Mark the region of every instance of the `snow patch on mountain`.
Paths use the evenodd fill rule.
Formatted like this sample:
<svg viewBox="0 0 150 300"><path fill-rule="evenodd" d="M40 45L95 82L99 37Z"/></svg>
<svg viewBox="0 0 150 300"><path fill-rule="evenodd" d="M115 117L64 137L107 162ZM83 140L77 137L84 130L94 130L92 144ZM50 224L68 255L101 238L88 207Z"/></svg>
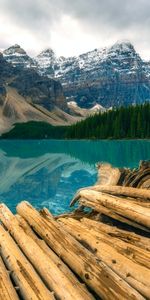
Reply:
<svg viewBox="0 0 150 300"><path fill-rule="evenodd" d="M35 68L40 75L59 80L63 86L64 91L68 101L71 99L75 100L79 106L87 108L93 107L96 103L108 108L111 106L126 105L133 103L141 103L150 99L150 62L143 61L135 50L132 44L128 41L119 41L112 46L107 48L97 49L82 54L78 56L70 57L57 57L53 50L49 48L43 51L37 56L34 58L30 58L20 46L16 45L11 47L3 52L6 60L17 66L28 68Z"/></svg>

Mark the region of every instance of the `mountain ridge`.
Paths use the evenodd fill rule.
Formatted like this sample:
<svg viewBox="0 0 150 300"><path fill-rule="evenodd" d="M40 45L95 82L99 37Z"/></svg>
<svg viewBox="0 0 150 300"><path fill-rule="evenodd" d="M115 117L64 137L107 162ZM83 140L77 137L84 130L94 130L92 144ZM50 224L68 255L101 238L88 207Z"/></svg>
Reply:
<svg viewBox="0 0 150 300"><path fill-rule="evenodd" d="M7 131L11 129L15 123L26 122L33 120L46 122L53 125L68 125L77 122L79 118L70 114L65 97L63 91L61 84L57 81L46 77L41 77L35 70L31 69L22 69L22 67L12 66L12 64L6 61L0 52L0 134Z"/></svg>
<svg viewBox="0 0 150 300"><path fill-rule="evenodd" d="M136 51L133 45L127 41L123 42L118 42L108 48L96 49L80 55L66 58L62 56L57 57L51 48L46 49L34 58L32 58L32 63L29 63L28 56L25 64L24 62L24 68L34 68L43 76L59 80L63 86L64 94L67 98L67 102L76 101L78 105L84 108L90 108L95 105L99 104L105 107L125 105L142 103L150 100L150 62L144 62ZM7 57L7 49L4 52L4 57L16 65L16 59L14 55ZM22 63L20 60L18 64L20 67Z"/></svg>

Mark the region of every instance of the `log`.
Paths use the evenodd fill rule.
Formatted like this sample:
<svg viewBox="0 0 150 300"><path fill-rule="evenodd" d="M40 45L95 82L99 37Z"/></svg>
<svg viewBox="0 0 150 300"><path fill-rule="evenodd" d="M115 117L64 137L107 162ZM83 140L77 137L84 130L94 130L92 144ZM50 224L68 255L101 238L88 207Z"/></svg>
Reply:
<svg viewBox="0 0 150 300"><path fill-rule="evenodd" d="M86 224L74 219L70 218L65 218L61 219L61 218L57 220L63 223L62 224L66 225L67 226L77 226L77 230L79 228L84 232L85 228L89 235L90 234L92 236L98 237L100 240L116 249L119 253L125 256L131 260L135 263L139 264L145 267L150 269L150 252L146 250L140 248L136 246L123 241L115 237L110 236L106 233L101 231L99 231L95 228L89 228Z"/></svg>
<svg viewBox="0 0 150 300"><path fill-rule="evenodd" d="M116 186L108 185L95 185L89 187L83 188L77 191L70 204L70 206L72 206L77 202L80 197L80 192L86 190L91 190L117 196L123 196L133 198L132 200L136 200L136 202L140 201L140 205L142 200L143 201L147 203L149 203L150 197L150 190L133 188L133 187ZM127 198L123 198L121 199L125 199Z"/></svg>
<svg viewBox="0 0 150 300"><path fill-rule="evenodd" d="M122 216L111 209L109 209L100 204L98 201L89 200L85 198L81 197L79 201L81 205L85 205L83 206L91 208L94 210L100 213L120 222L128 225L133 227L134 228L142 230L144 232L149 233L150 231L149 229L144 226L141 225L123 216Z"/></svg>
<svg viewBox="0 0 150 300"><path fill-rule="evenodd" d="M13 286L9 276L8 270L6 269L1 257L0 258L0 300L19 300L19 298L16 292L14 287Z"/></svg>
<svg viewBox="0 0 150 300"><path fill-rule="evenodd" d="M127 283L122 279L105 264L101 261L96 259L95 255L91 253L77 241L66 231L52 218L45 218L38 213L30 204L26 202L21 202L17 207L17 212L28 221L28 222L33 228L46 242L67 264L75 273L79 275L86 284L92 289L103 299L111 300L116 299L126 299L128 294L128 299L142 299L144 298Z"/></svg>
<svg viewBox="0 0 150 300"><path fill-rule="evenodd" d="M66 300L74 299L79 300L83 300L85 293L82 293L83 290L78 290L59 268L59 265L55 264L53 260L48 256L45 253L36 243L31 237L26 234L22 227L21 228L17 219L4 204L0 204L0 217L1 221L4 225L9 231L15 240L26 256L30 261L48 287L50 289L55 292L56 295L59 299ZM86 295L86 299L91 299L90 294L89 297L87 292Z"/></svg>
<svg viewBox="0 0 150 300"><path fill-rule="evenodd" d="M79 221L72 219L63 219L59 220L61 224L63 224L65 229L84 245L87 245L88 249L91 249L92 252L95 252L96 256L102 260L105 263L122 278L126 281L135 289L145 297L148 298L150 295L149 293L150 289L150 280L149 282L150 274L150 269L147 268L135 262L133 258L133 254L136 255L136 251L132 251L129 249L125 249L125 247L121 247L121 243L115 244L117 243L114 239L114 243L109 240L105 234L98 234L92 230L91 232L83 225ZM143 260L144 263L144 257ZM129 251L130 250L130 254Z"/></svg>
<svg viewBox="0 0 150 300"><path fill-rule="evenodd" d="M97 184L102 185L110 185L127 186L141 188L145 188L150 189L150 165L148 161L144 162L141 162L138 169L134 169L132 170L125 168L121 169L112 167L110 164L106 163L105 164L101 163L97 164L98 174L98 179Z"/></svg>
<svg viewBox="0 0 150 300"><path fill-rule="evenodd" d="M49 258L53 260L56 265L60 267L59 268L63 273L71 282L73 286L75 286L78 291L82 294L84 300L85 299L94 300L93 296L90 294L84 284L79 282L79 281L76 277L71 271L63 262L48 246L45 242L45 241L40 239L34 232L30 226L26 221L26 220L19 215L16 215L17 218L21 227L24 229L25 233L33 239L40 247Z"/></svg>
<svg viewBox="0 0 150 300"><path fill-rule="evenodd" d="M112 167L111 164L107 163L100 163L98 164L97 165L98 175L98 179L96 184L103 185L117 185L118 182L120 178L121 174L120 170L117 168Z"/></svg>
<svg viewBox="0 0 150 300"><path fill-rule="evenodd" d="M105 224L99 221L91 220L85 217L85 218L80 219L81 223L82 223L88 227L89 229L92 228L97 230L108 234L109 236L118 238L126 242L136 246L142 249L144 249L148 251L150 251L150 242L149 238L144 237L133 232L127 231L114 226L111 226L107 224Z"/></svg>
<svg viewBox="0 0 150 300"><path fill-rule="evenodd" d="M32 266L27 259L20 250L14 241L10 236L8 232L7 233L1 225L0 226L0 253L6 265L11 272L11 275L15 283L19 288L20 293L23 299L28 300L48 300L52 299L54 300L54 296L53 295L46 287Z"/></svg>
<svg viewBox="0 0 150 300"><path fill-rule="evenodd" d="M102 241L116 249L119 253L125 256L131 260L135 263L141 264L143 266L147 268L150 268L150 252L144 249L142 249L134 245L124 241L120 239L107 234L107 233L100 231L96 228L92 228L88 226L87 225L87 224L77 220L71 218L61 219L60 217L59 221L66 225L70 226L74 226L77 225L77 229L79 225L83 232L85 228L91 236L95 236L102 240Z"/></svg>
<svg viewBox="0 0 150 300"><path fill-rule="evenodd" d="M148 181L149 178L150 180L150 168L145 168L147 169L142 169L138 170L136 174L130 178L125 182L125 186L130 186L139 188L144 185L144 182Z"/></svg>
<svg viewBox="0 0 150 300"><path fill-rule="evenodd" d="M150 191L150 174L148 177L143 179L140 186L140 190L141 188L144 189L149 189Z"/></svg>
<svg viewBox="0 0 150 300"><path fill-rule="evenodd" d="M141 207L140 205L133 203L130 201L126 199L126 201L123 201L122 198L117 197L99 192L94 191L90 190L85 190L80 192L80 197L85 197L83 198L92 201L93 203L102 205L103 206L114 211L116 213L131 220L144 226L148 228L150 228L150 210L149 208ZM95 211L96 209L96 205L95 206ZM79 203L83 204L82 202Z"/></svg>
<svg viewBox="0 0 150 300"><path fill-rule="evenodd" d="M99 237L107 243L112 245L115 248L122 254L122 253L127 257L137 263L139 263L147 268L150 268L150 251L149 253L150 246L149 239L135 234L134 233L129 236L129 232L124 231L120 230L121 234L124 234L126 238L126 241L118 239L118 235L115 237L111 235L108 235L108 232L112 232L110 228L114 229L115 233L116 232L114 227L101 223L102 224L102 228L99 225L97 230L94 225L92 229L90 224L90 226L87 225L92 223L92 220L86 218L82 218L79 222L75 220L73 224L78 224L83 230L84 231L86 225L86 229L90 232L92 237L93 234ZM58 216L57 220L60 221L65 224L69 222L69 224L73 222L73 221L72 217L64 218L65 217ZM44 216L49 219L51 219L51 215L48 210L49 209L43 209L43 210L39 212ZM135 246L135 241L139 241L140 238L140 247L139 244ZM132 236L133 243L128 243L131 239ZM100 225L100 222L95 222L94 220L94 224L97 223ZM106 230L102 231L102 229L103 227ZM120 239L120 235L119 233L119 237ZM64 220L63 222L62 217Z"/></svg>
<svg viewBox="0 0 150 300"><path fill-rule="evenodd" d="M106 186L96 185L90 188L91 189L100 192L107 193L113 195L120 196L124 196L134 198L138 201L138 197L140 199L146 200L150 200L150 190L144 189L139 189L131 187L117 186Z"/></svg>

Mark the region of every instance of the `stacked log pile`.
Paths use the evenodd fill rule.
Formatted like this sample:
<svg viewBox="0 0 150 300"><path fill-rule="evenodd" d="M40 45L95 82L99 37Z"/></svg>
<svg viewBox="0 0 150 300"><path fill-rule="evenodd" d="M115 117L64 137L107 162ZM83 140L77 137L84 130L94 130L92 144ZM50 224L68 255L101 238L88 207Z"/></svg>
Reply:
<svg viewBox="0 0 150 300"><path fill-rule="evenodd" d="M0 300L9 299L41 300L52 299L76 300L105 299L131 299L135 300L150 299L150 176L150 166L148 162L142 162L137 170L120 169L114 168L107 164L98 166L99 177L95 186L79 190L70 204L78 203L78 207L73 212L55 217L46 209L38 211L27 202L21 202L17 207L17 214L13 215L4 203L0 205Z"/></svg>

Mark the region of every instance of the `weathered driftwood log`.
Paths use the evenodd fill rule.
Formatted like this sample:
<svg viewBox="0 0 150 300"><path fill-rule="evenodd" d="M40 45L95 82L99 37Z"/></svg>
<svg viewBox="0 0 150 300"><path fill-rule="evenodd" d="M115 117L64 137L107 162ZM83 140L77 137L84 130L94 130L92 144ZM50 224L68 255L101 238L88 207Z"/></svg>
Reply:
<svg viewBox="0 0 150 300"><path fill-rule="evenodd" d="M135 263L140 264L145 267L150 269L150 252L144 249L142 249L136 246L123 241L115 237L110 236L106 233L101 231L99 231L95 228L89 228L86 224L74 219L70 218L62 218L58 219L63 224L67 226L67 225L74 228L76 227L78 231L79 228L84 232L85 229L91 236L94 236L98 238L105 243L114 248L121 254L125 256L131 260Z"/></svg>
<svg viewBox="0 0 150 300"><path fill-rule="evenodd" d="M117 185L120 178L121 174L120 170L117 168L112 167L111 164L107 163L99 163L97 164L98 174L98 179L96 184L103 185Z"/></svg>
<svg viewBox="0 0 150 300"><path fill-rule="evenodd" d="M84 300L85 299L94 299L93 297L88 291L85 285L85 284L79 282L79 281L76 277L71 271L67 265L63 263L63 262L48 246L45 242L45 241L39 238L34 232L30 226L24 218L19 215L16 215L17 218L21 227L23 228L27 235L31 237L40 247L49 258L52 259L59 268L64 274L70 280L72 284L81 294Z"/></svg>
<svg viewBox="0 0 150 300"><path fill-rule="evenodd" d="M32 300L30 299L37 300L47 300L54 299L54 297L46 287L32 266L20 250L14 241L10 236L8 232L7 233L1 225L0 226L0 253L6 265L11 272L11 275L15 283L19 288L23 299L28 300Z"/></svg>
<svg viewBox="0 0 150 300"><path fill-rule="evenodd" d="M91 189L97 191L101 192L106 193L117 196L124 196L134 198L138 201L138 199L145 200L150 200L150 190L144 189L139 189L131 187L115 186L108 186L96 185L92 187L91 188Z"/></svg>
<svg viewBox="0 0 150 300"><path fill-rule="evenodd" d="M103 215L109 217L113 220L113 219L118 221L122 223L130 226L134 228L139 229L145 232L145 231L149 233L150 231L149 229L123 216L122 216L111 209L106 208L97 201L90 200L82 197L82 198L79 199L80 204L84 206L84 207L88 207L98 212L103 216Z"/></svg>
<svg viewBox="0 0 150 300"><path fill-rule="evenodd" d="M142 299L144 298L127 283L122 279L105 264L99 260L96 259L95 255L91 253L70 235L67 231L63 230L61 225L52 218L47 219L42 216L27 202L23 202L17 206L17 212L25 218L33 228L47 243L69 266L75 272L103 299L117 299L126 299L128 294L128 299Z"/></svg>
<svg viewBox="0 0 150 300"><path fill-rule="evenodd" d="M9 231L19 246L30 261L34 267L40 275L43 280L51 290L55 292L56 296L60 299L64 300L68 300L72 299L81 300L85 297L85 293L81 290L77 289L72 283L64 274L60 269L58 265L54 263L54 262L50 256L47 256L45 253L30 236L28 236L20 225L17 219L9 210L4 204L0 204L0 219L5 226ZM86 299L91 299L91 298L87 291L86 295Z"/></svg>
<svg viewBox="0 0 150 300"><path fill-rule="evenodd" d="M150 293L150 280L149 282L150 274L150 267L149 269L137 263L137 258L139 258L140 262L145 265L145 261L140 254L140 250L130 248L125 247L124 242L117 241L117 239L113 241L105 234L99 233L99 234L93 230L90 231L83 225L78 221L73 219L64 219L64 218L59 221L64 225L64 228L78 240L85 245L101 259L105 263L113 269L119 276L125 280L134 288L141 293L144 297L148 298L150 296L149 291ZM148 266L150 266L150 260L148 255L145 250L144 252L146 256L149 260L147 263ZM137 255L136 260L132 255Z"/></svg>
<svg viewBox="0 0 150 300"><path fill-rule="evenodd" d="M0 258L0 300L19 300L19 298L16 292L14 287L13 286L9 276L8 270L6 269L1 257Z"/></svg>
<svg viewBox="0 0 150 300"><path fill-rule="evenodd" d="M139 168L140 169L135 170L134 172L130 171L130 173L124 180L123 184L124 186L128 186L140 188L145 188L149 189L150 187L149 183L150 177L150 167L148 161L146 165L145 163L145 166L141 164Z"/></svg>
<svg viewBox="0 0 150 300"><path fill-rule="evenodd" d="M97 184L102 185L112 185L127 186L141 188L145 188L150 189L150 162L148 161L141 161L139 167L140 168L131 170L126 168L122 168L122 169L112 167L110 164L105 163L99 164L97 164L98 174L98 179Z"/></svg>
<svg viewBox="0 0 150 300"><path fill-rule="evenodd" d="M95 203L95 210L97 210L97 205L99 204L107 208L124 217L128 218L128 219L144 226L147 228L150 228L150 209L148 208L141 207L140 205L133 203L129 200L123 201L122 198L106 194L103 193L90 190L84 190L80 191L80 197L88 200L87 202L91 201L94 205ZM86 201L83 203L82 199L79 204L87 206L86 205Z"/></svg>
<svg viewBox="0 0 150 300"><path fill-rule="evenodd" d="M150 190L133 188L131 187L116 186L108 185L96 185L89 187L80 189L75 195L70 204L70 206L72 206L77 202L80 197L80 192L86 190L93 190L98 192L102 192L108 194L116 196L123 196L132 198L133 202L135 199L137 203L139 201L144 201L147 203L149 203L150 197Z"/></svg>
<svg viewBox="0 0 150 300"><path fill-rule="evenodd" d="M144 249L148 251L150 251L150 239L134 233L134 232L127 231L114 226L111 226L107 224L105 224L99 221L98 222L85 217L79 220L90 229L92 228L98 231L100 231L106 233L111 237L115 237L126 242L136 246L142 249Z"/></svg>

